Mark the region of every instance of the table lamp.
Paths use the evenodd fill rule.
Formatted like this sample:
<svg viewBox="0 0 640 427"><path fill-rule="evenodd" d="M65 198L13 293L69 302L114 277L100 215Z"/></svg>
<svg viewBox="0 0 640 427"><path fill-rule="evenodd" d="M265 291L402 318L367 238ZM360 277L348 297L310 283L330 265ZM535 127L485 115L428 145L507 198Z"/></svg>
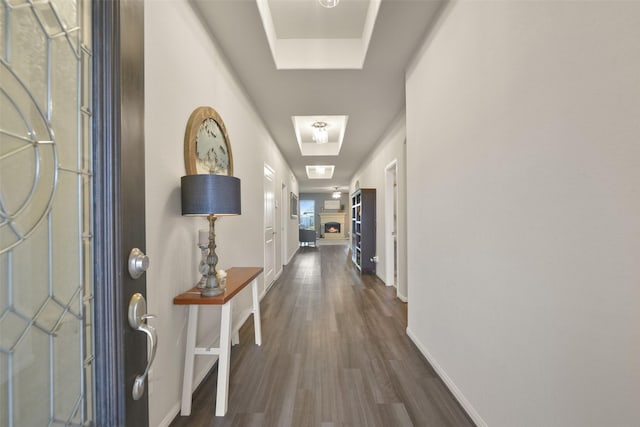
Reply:
<svg viewBox="0 0 640 427"><path fill-rule="evenodd" d="M214 226L217 216L241 215L241 202L240 179L232 176L209 174L200 174L198 175L189 175L181 177L182 216L206 216L209 223L209 253L207 257L208 270L205 287L201 291L202 297L212 297L224 293L224 289L218 284L216 267L218 258L215 252L216 247Z"/></svg>

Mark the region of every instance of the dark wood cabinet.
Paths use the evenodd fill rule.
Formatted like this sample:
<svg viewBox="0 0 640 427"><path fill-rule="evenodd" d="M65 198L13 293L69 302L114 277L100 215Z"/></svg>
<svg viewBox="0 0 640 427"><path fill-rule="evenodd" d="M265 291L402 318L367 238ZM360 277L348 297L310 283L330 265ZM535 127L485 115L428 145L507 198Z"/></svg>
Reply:
<svg viewBox="0 0 640 427"><path fill-rule="evenodd" d="M351 209L352 253L352 260L357 267L362 273L375 274L376 268L376 264L373 259L376 254L376 189L359 189L352 194L351 199L352 205Z"/></svg>

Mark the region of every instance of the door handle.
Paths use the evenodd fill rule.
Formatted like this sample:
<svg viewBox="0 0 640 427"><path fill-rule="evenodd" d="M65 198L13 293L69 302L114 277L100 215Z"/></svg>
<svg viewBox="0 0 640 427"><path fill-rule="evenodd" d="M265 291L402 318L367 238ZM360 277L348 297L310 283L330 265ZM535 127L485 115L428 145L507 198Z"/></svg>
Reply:
<svg viewBox="0 0 640 427"><path fill-rule="evenodd" d="M151 350L146 367L142 375L137 375L134 381L132 396L134 400L138 400L143 396L145 389L145 380L148 374L150 368L155 358L157 346L157 334L154 327L147 324L147 320L151 318L155 318L155 315L146 313L146 300L142 294L137 293L132 296L129 306L128 317L130 327L147 335L149 345Z"/></svg>

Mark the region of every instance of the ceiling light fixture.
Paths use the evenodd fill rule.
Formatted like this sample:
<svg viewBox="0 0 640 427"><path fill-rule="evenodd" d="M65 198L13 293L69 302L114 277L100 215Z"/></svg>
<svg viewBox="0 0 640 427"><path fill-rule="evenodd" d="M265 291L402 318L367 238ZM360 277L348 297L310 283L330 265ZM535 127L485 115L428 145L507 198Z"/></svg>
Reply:
<svg viewBox="0 0 640 427"><path fill-rule="evenodd" d="M327 123L322 121L317 121L312 124L313 129L313 133L312 138L315 143L320 144L324 144L328 142L328 138Z"/></svg>
<svg viewBox="0 0 640 427"><path fill-rule="evenodd" d="M332 198L336 199L340 199L341 197L341 192L338 191L338 187L334 187L336 191L335 190L332 194Z"/></svg>
<svg viewBox="0 0 640 427"><path fill-rule="evenodd" d="M337 6L340 0L319 0L320 5L326 8L333 8Z"/></svg>

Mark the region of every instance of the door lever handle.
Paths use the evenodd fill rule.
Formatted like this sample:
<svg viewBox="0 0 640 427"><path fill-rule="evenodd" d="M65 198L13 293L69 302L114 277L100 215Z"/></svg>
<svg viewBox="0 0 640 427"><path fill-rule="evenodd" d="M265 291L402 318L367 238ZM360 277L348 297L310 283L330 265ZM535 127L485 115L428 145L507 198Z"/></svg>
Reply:
<svg viewBox="0 0 640 427"><path fill-rule="evenodd" d="M142 375L136 376L133 387L132 394L134 400L139 400L143 396L145 388L145 381L156 354L157 344L157 336L155 328L150 325L144 324L138 328L138 330L147 334L149 345L151 348L151 352L145 369Z"/></svg>
<svg viewBox="0 0 640 427"><path fill-rule="evenodd" d="M130 326L136 330L145 333L147 336L150 349L150 353L146 367L142 375L137 375L134 381L132 396L134 400L138 400L143 396L145 389L145 381L151 366L155 358L157 346L157 334L154 327L147 324L147 320L156 317L155 315L146 313L146 302L144 296L139 293L135 293L130 300L128 316Z"/></svg>

